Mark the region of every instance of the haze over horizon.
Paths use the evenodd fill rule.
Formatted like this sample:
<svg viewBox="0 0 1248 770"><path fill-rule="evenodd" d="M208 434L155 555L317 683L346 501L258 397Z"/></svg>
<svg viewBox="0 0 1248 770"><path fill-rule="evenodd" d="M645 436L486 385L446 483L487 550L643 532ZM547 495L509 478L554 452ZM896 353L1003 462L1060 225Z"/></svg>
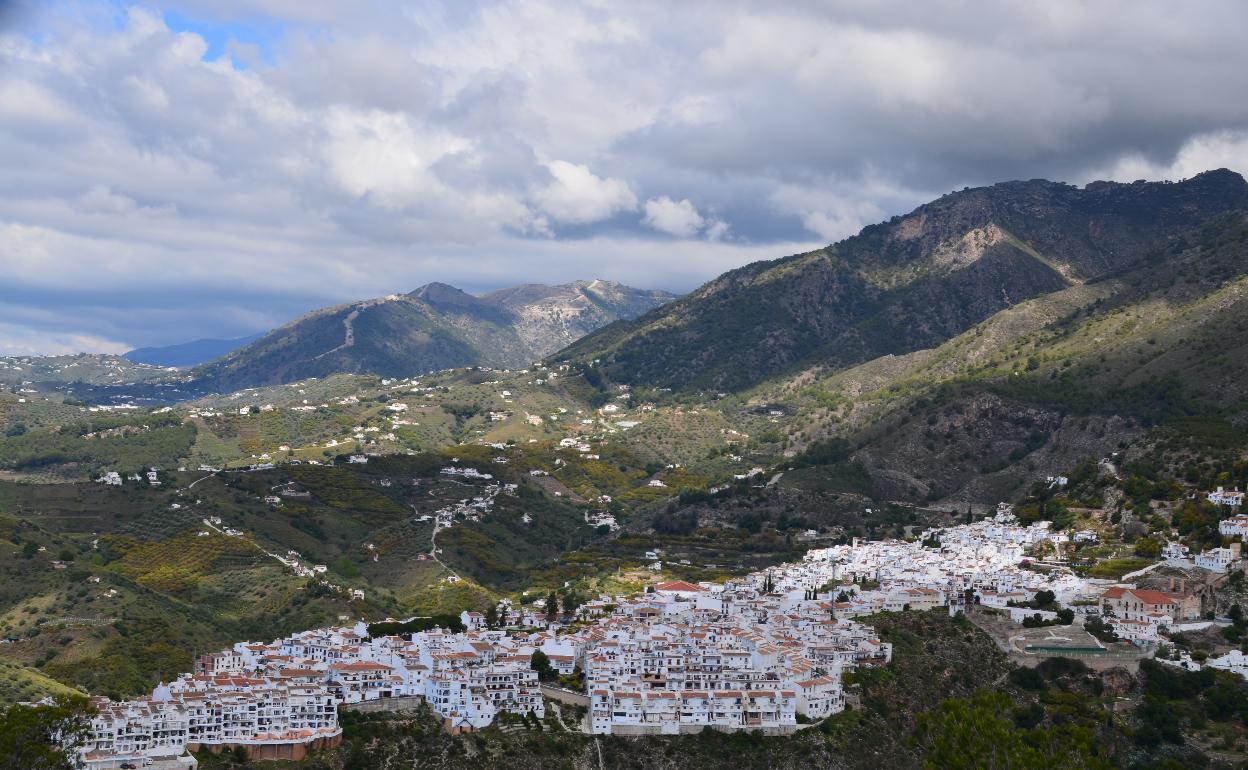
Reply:
<svg viewBox="0 0 1248 770"><path fill-rule="evenodd" d="M601 278L682 293L732 267L818 247L962 186L1040 177L1069 182L1181 179L1218 166L1248 172L1248 105L1233 96L1248 92L1248 50L1239 43L1248 8L1233 2L1201 2L1202 12L1160 2L1061 4L870 3L724 4L497 2L360 5L314 0L104 2L0 3L0 233L5 278L0 288L0 353L116 352L207 337L232 337L272 328L312 308L445 282L475 293L521 283Z"/></svg>

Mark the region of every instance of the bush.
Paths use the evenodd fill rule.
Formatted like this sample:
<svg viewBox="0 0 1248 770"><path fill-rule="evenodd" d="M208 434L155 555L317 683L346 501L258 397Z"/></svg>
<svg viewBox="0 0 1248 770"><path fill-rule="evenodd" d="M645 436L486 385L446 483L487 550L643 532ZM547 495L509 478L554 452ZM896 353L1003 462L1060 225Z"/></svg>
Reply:
<svg viewBox="0 0 1248 770"><path fill-rule="evenodd" d="M1024 666L1021 666L1011 671L1008 676L1009 680L1016 685L1025 689L1038 691L1046 689L1046 685L1044 677L1035 669Z"/></svg>

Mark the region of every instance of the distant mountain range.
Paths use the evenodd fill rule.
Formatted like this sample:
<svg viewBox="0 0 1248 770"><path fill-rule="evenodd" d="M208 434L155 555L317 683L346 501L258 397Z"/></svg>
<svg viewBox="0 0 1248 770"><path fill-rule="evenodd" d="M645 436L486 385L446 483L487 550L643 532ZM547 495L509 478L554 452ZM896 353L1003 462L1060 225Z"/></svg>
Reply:
<svg viewBox="0 0 1248 770"><path fill-rule="evenodd" d="M367 372L398 378L451 367L479 365L514 368L524 366L564 347L588 333L614 321L632 318L670 301L676 296L665 291L636 289L612 281L594 280L551 286L528 284L475 296L443 283L431 283L408 294L394 295L316 310L191 371L195 386L223 392L345 372Z"/></svg>
<svg viewBox="0 0 1248 770"><path fill-rule="evenodd" d="M261 338L263 333L232 339L201 339L189 342L165 346L157 346L138 348L125 353L122 357L134 362L159 366L184 368L191 367L216 359Z"/></svg>

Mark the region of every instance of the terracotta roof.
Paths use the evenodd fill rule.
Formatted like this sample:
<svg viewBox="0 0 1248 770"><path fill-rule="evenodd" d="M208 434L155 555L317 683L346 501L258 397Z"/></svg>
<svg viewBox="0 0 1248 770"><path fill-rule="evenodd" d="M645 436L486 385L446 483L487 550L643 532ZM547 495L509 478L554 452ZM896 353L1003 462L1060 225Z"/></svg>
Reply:
<svg viewBox="0 0 1248 770"><path fill-rule="evenodd" d="M655 591L688 592L701 592L707 590L703 588L685 581L671 581L655 585Z"/></svg>

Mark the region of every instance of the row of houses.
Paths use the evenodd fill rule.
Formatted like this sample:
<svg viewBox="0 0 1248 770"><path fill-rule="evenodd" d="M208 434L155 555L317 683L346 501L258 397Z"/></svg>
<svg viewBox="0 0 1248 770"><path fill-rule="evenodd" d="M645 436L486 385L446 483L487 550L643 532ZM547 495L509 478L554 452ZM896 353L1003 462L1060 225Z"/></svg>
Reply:
<svg viewBox="0 0 1248 770"><path fill-rule="evenodd" d="M869 586L850 590L850 604L842 609L854 615L877 611L940 606L958 600L968 588L985 598L1004 592L1029 598L1041 590L1053 591L1061 601L1094 600L1100 591L1093 581L1082 579L1066 568L1055 568L1040 572L1028 568L1028 552L1042 545L1069 542L1069 535L1051 531L1048 521L1021 527L1007 506L991 519L922 533L917 540L854 541L849 544L808 551L803 561L769 571L768 576L780 590L801 590L832 583Z"/></svg>
<svg viewBox="0 0 1248 770"><path fill-rule="evenodd" d="M844 710L843 672L856 666L883 664L891 658L891 646L862 624L836 616L832 601L814 594L763 593L747 579L723 584L694 584L678 581L658 584L653 592L629 599L613 597L610 613L583 630L559 638L582 664L591 707L590 730L597 734L676 734L710 727L725 730L757 730L771 734L787 734L796 728L798 715L817 720ZM591 617L603 610L597 602L582 607L582 613Z"/></svg>
<svg viewBox="0 0 1248 770"><path fill-rule="evenodd" d="M88 738L80 748L83 765L91 770L111 770L127 764L140 767L155 761L178 762L181 757L187 766L195 766L186 753L205 749L213 751L242 747L255 759L302 759L310 749L331 747L340 741L341 731L337 719L337 701L324 683L265 676L206 676L189 674L156 689L149 697L117 703L105 698L92 698L93 715Z"/></svg>

